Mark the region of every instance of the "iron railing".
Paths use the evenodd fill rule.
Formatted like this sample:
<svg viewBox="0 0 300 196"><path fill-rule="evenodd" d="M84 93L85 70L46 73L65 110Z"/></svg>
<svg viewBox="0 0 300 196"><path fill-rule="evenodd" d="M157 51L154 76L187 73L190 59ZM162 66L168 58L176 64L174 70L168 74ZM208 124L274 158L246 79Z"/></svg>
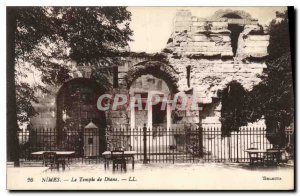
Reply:
<svg viewBox="0 0 300 196"><path fill-rule="evenodd" d="M102 153L106 150L110 150L121 147L125 150L131 150L137 152L134 160L146 163L155 163L160 162L165 163L169 162L173 163L178 162L197 162L201 161L212 162L250 162L249 157L245 150L251 148L266 149L274 147L267 139L265 127L246 127L240 128L239 132L232 132L230 137L222 137L221 128L216 126L205 126L202 128L175 128L171 129L161 128L148 128L144 127L132 129L130 128L115 128L80 130L66 130L58 132L56 129L43 129L19 132L20 154L21 160L36 160L30 153L45 150L71 150L76 152L72 157L73 161L84 162L92 162L99 163L102 159ZM293 146L293 132L287 131L284 137L287 146Z"/></svg>

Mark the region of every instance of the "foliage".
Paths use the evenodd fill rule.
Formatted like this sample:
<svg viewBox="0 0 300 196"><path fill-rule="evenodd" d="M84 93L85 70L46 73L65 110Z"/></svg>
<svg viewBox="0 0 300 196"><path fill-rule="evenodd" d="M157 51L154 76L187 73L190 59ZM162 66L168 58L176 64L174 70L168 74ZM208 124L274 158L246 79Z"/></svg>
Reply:
<svg viewBox="0 0 300 196"><path fill-rule="evenodd" d="M106 57L116 53L121 49L127 46L127 42L131 40L129 37L132 33L129 27L129 23L123 21L129 21L131 14L127 11L125 7L66 7L60 8L54 7L52 11L56 15L61 16L61 19L57 19L57 25L60 26L59 32L63 38L68 44L71 49L70 53L70 57L78 62L89 62L89 61L101 59L101 57Z"/></svg>
<svg viewBox="0 0 300 196"><path fill-rule="evenodd" d="M254 86L252 90L248 92L243 89L242 86L234 82L228 85L229 86L220 93L222 104L221 116L222 128L222 132L223 136L229 136L231 131L237 131L240 126L247 125L247 122L254 122L264 117L267 128L267 133L277 133L282 136L284 129L292 123L294 119L294 102L292 69L289 39L289 33L288 14L287 11L284 13L276 13L277 17L276 19L272 20L269 27L270 41L268 48L269 55L267 61L267 67L261 77L261 81L258 85ZM274 144L282 145L283 138L268 138Z"/></svg>
<svg viewBox="0 0 300 196"><path fill-rule="evenodd" d="M18 121L26 121L32 116L36 115L32 103L37 102L36 95L36 90L46 94L50 90L45 88L45 85L59 85L71 78L71 71L74 67L74 62L81 64L90 63L90 65L96 65L91 69L96 70L100 67L98 62L104 62L106 66L110 67L116 63L115 59L112 60L108 58L113 56L126 47L132 33L129 27L129 23L131 15L124 7L16 7L16 19L17 23L15 39L15 67L17 99L18 108L17 106ZM98 75L95 77L101 80L104 78ZM37 78L31 78L37 76L36 73L39 73ZM103 73L103 70L98 73Z"/></svg>
<svg viewBox="0 0 300 196"><path fill-rule="evenodd" d="M21 83L16 84L16 96L17 112L18 110L17 115L18 121L21 123L23 123L27 121L29 116L33 116L36 115L36 111L34 109L32 105L32 102L38 103L36 97L34 97L34 91L28 84L20 82Z"/></svg>
<svg viewBox="0 0 300 196"><path fill-rule="evenodd" d="M276 19L273 19L270 24L269 27L270 41L269 39L268 54L269 52L268 58L268 62L272 61L280 57L284 54L290 52L290 39L289 28L288 15L288 11L283 12L285 13L276 12Z"/></svg>
<svg viewBox="0 0 300 196"><path fill-rule="evenodd" d="M226 88L219 92L219 95L218 95L221 99L222 104L221 113L221 118L220 120L222 124L222 136L230 136L230 133L234 131L239 131L239 127L247 124L247 118L244 118L247 116L248 110L245 109L246 105L245 100L246 100L247 92L243 87L241 84L236 81L231 81Z"/></svg>
<svg viewBox="0 0 300 196"><path fill-rule="evenodd" d="M264 115L266 122L268 133L277 133L281 134L285 129L288 126L294 121L294 103L293 80L290 47L290 41L288 15L287 11L283 13L276 13L277 18L272 21L269 26L270 38L270 43L268 47L269 55L267 61L267 69L264 70L264 75L260 84L254 88L249 97L254 101L249 102L255 109L257 116Z"/></svg>
<svg viewBox="0 0 300 196"><path fill-rule="evenodd" d="M293 79L291 67L291 58L290 53L285 53L285 54L273 61L268 64L268 68L266 71L267 77L263 78L263 81L257 86L253 90L250 97L256 97L249 103L254 105L257 113L265 116L267 127L268 132L278 132L283 131L285 127L290 125L293 121L294 117L294 100L293 83ZM274 128L279 124L280 124L278 128Z"/></svg>

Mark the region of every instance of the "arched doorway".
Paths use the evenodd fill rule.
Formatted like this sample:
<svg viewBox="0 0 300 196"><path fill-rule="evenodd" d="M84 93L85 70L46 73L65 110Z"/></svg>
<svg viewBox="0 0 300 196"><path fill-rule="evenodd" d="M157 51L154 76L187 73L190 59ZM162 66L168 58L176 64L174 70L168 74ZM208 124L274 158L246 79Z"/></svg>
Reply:
<svg viewBox="0 0 300 196"><path fill-rule="evenodd" d="M147 147L147 153L154 154L163 149L168 149L175 142L174 135L170 133L172 119L171 118L171 101L173 97L178 91L178 73L170 66L161 62L153 61L149 61L135 65L129 69L125 77L128 93L130 96L131 105L136 105L137 98L140 98L142 108L131 107L129 112L131 132L130 142L132 147L140 152L144 152L145 143ZM144 125L147 127L147 132L146 143L145 141L142 132ZM153 96L157 100L153 104Z"/></svg>
<svg viewBox="0 0 300 196"><path fill-rule="evenodd" d="M145 61L147 62L142 62L130 67L124 79L125 79L126 85L129 90L131 86L134 81L139 77L143 75L147 75L148 74L156 77L163 80L167 85L169 89L171 94L173 95L178 92L178 74L174 68L167 64L163 63L159 61Z"/></svg>
<svg viewBox="0 0 300 196"><path fill-rule="evenodd" d="M58 92L56 100L57 108L57 125L58 139L57 137L58 145L67 150L75 150L78 156L83 156L84 138L85 131L84 128L91 122L98 127L99 144L95 144L98 146L100 153L105 150L105 142L104 138L105 133L104 128L106 127L106 123L105 112L97 110L97 100L100 95L104 92L103 88L93 79L81 78L77 78L63 84L63 85Z"/></svg>
<svg viewBox="0 0 300 196"><path fill-rule="evenodd" d="M152 128L155 129L159 128L164 129L170 128L171 122L170 100L169 101L170 95L170 91L165 81L149 74L143 75L136 79L132 84L129 90L129 93L132 100L137 106L138 102L137 98L141 97L142 108L137 107L131 108L131 112L130 116L131 120L130 123L131 127L138 128L143 127L145 123L148 128Z"/></svg>
<svg viewBox="0 0 300 196"><path fill-rule="evenodd" d="M154 105L143 103L143 107L149 106L143 109L148 111L144 111L143 119L144 123L136 121L136 114L135 116L136 109L131 108L130 120L130 124L132 128L139 127L145 124L148 128L157 127L166 128L170 128L171 124L171 120L170 101L173 97L178 91L178 73L170 66L161 62L157 61L146 61L133 66L129 69L125 78L126 84L131 98L130 101L136 102L135 95L139 95L143 101L151 100L152 97L156 95L161 97L161 101ZM153 115L158 112L158 115ZM148 118L146 120L145 114ZM163 118L158 118L161 116ZM163 108L163 110L159 109Z"/></svg>

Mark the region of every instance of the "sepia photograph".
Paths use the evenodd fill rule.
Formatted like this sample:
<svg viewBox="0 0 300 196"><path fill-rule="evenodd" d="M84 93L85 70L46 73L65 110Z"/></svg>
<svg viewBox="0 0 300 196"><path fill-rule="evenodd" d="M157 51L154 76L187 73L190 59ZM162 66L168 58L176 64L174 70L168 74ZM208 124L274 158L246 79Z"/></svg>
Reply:
<svg viewBox="0 0 300 196"><path fill-rule="evenodd" d="M6 6L6 158L6 190L13 190L273 190L295 191L295 106L294 7L193 7L77 6Z"/></svg>

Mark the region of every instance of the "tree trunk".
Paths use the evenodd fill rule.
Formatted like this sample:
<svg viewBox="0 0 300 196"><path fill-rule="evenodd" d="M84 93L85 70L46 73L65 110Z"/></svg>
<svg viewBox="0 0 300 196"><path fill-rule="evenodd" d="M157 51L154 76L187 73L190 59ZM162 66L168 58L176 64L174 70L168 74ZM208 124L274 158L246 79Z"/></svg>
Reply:
<svg viewBox="0 0 300 196"><path fill-rule="evenodd" d="M6 17L7 17L6 21L7 29L7 71L7 110L7 161L14 161L14 166L19 167L19 150L18 133L17 135L18 130L17 117L16 98L15 75L15 42L16 20L16 8L12 7L7 7Z"/></svg>

